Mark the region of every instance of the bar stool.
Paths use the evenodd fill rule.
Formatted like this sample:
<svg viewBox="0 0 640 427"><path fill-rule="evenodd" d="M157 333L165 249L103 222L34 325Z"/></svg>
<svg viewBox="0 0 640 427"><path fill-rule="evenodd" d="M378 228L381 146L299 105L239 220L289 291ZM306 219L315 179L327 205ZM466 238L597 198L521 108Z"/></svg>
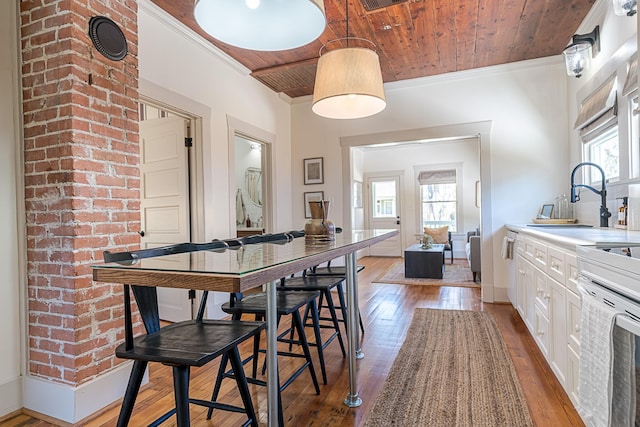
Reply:
<svg viewBox="0 0 640 427"><path fill-rule="evenodd" d="M314 328L316 342L308 345L317 347L321 370L324 384L327 384L327 377L323 350L337 337L342 353L343 357L347 357L342 336L339 326L339 319L336 313L336 309L332 295L332 289L342 285L344 278L333 276L305 276L299 277L282 278L280 284L277 288L278 292L299 291L316 291L320 292L319 302L317 306L309 305L305 308L303 319L304 326L310 326ZM332 334L323 342L319 329L333 329ZM330 317L322 317L321 313L323 301L326 301L326 306L329 311ZM312 323L308 323L308 317L312 317ZM317 307L317 312L313 312L314 307ZM294 332L292 328L291 333L291 339ZM331 322L328 324L319 321Z"/></svg>
<svg viewBox="0 0 640 427"><path fill-rule="evenodd" d="M282 316L291 315L292 325L299 339L293 342L301 346L303 354L283 351L278 351L276 355L285 357L302 358L306 361L289 376L282 384L278 374L278 415L279 425L283 427L284 423L281 394L301 373L308 369L317 395L320 394L319 386L300 312L300 308L312 305L312 309L317 311L316 302L320 292L277 292L276 296L277 316L278 325ZM253 314L258 321L266 317L266 293L261 292L244 296L240 294L231 294L230 301L222 305L222 310L232 315L232 320L239 320L243 314ZM266 386L266 381L257 378L257 372L258 354L267 352L260 348L260 336L255 334L253 354L241 361L241 367L232 366L232 370L227 371L227 357L222 357L211 400L215 401L218 397L223 379L243 375L244 370L243 366L252 361L252 375L246 377L247 382L258 385ZM289 333L288 329L277 337L279 342L290 343L293 341L283 337ZM207 419L210 419L212 412L214 408L209 408Z"/></svg>
<svg viewBox="0 0 640 427"><path fill-rule="evenodd" d="M331 266L331 261L329 261L325 267L321 267L315 266L303 271L303 277L309 276L328 277L340 277L345 280L346 276L346 266ZM342 318L340 321L346 324L347 315L346 308L347 306L342 283L336 286L340 305L335 308L339 308L342 314ZM360 311L358 310L359 323L361 331L364 335L365 330ZM362 265L356 265L356 273L358 273L366 267ZM320 310L324 308L321 294L321 299L318 305Z"/></svg>
<svg viewBox="0 0 640 427"><path fill-rule="evenodd" d="M175 413L178 427L188 427L190 423L189 403L235 412L246 413L248 418L244 425L259 426L239 354L238 345L248 339L259 335L265 324L261 322L248 322L236 320L203 320L208 292L204 292L196 320L179 322L161 328L158 315L157 288L153 287L125 285L124 299L125 305L125 343L116 348L116 357L134 360L132 369L117 423L118 427L128 426L146 368L149 362L158 362L172 367L173 371L175 408L162 415L149 425L156 427ZM190 368L202 366L219 356L230 361L232 366L238 371L236 382L244 407L242 408L217 402L189 398L189 386ZM133 332L131 302L129 292L130 287L133 292L147 334L133 338Z"/></svg>

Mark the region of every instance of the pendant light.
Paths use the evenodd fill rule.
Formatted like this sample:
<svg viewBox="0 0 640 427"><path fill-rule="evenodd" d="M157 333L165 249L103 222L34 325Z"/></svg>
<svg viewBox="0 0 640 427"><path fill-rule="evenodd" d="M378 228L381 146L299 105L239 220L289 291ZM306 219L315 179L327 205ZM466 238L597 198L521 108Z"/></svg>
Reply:
<svg viewBox="0 0 640 427"><path fill-rule="evenodd" d="M375 48L375 44L368 40L349 36L349 23L348 0L346 0L346 37L330 41L322 47L317 66L312 105L312 111L319 116L335 119L351 119L367 117L378 113L386 107L386 101L378 54L371 47ZM327 49L329 45L343 42L347 47L339 47L332 50Z"/></svg>
<svg viewBox="0 0 640 427"><path fill-rule="evenodd" d="M599 30L599 24L591 33L582 35L576 34L572 38L572 43L563 50L563 54L565 58L566 69L569 76L573 76L577 78L581 77L583 71L589 69L592 57L594 57L598 54L600 49Z"/></svg>
<svg viewBox="0 0 640 427"><path fill-rule="evenodd" d="M637 0L613 0L614 13L619 16L634 16L637 12Z"/></svg>
<svg viewBox="0 0 640 427"><path fill-rule="evenodd" d="M319 37L323 32L326 26L326 21L323 0L297 0L293 1L271 0L195 0L194 17L199 26L208 34L226 44L246 49L262 51L277 51L291 49L310 43Z"/></svg>

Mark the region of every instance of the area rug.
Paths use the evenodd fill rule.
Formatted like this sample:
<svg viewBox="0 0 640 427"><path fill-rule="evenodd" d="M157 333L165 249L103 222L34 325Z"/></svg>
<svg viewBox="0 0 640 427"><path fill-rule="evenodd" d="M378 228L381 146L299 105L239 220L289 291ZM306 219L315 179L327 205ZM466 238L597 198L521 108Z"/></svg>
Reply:
<svg viewBox="0 0 640 427"><path fill-rule="evenodd" d="M406 426L458 426L462 427L475 426L534 426L523 393L510 357L493 318L486 312L423 309L416 309L412 323L402 346L379 395L373 405L365 425L369 427Z"/></svg>
<svg viewBox="0 0 640 427"><path fill-rule="evenodd" d="M404 273L404 262L400 262L393 265L372 282L377 283L416 285L454 286L479 287L478 283L473 282L473 276L466 259L455 259L453 264L449 264L448 260L445 264L445 270L442 279L405 278Z"/></svg>

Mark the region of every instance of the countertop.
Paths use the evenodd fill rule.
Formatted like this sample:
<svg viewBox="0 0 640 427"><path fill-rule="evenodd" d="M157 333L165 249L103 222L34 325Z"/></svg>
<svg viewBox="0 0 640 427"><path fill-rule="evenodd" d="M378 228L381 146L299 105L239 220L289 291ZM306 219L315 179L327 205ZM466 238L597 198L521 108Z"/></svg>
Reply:
<svg viewBox="0 0 640 427"><path fill-rule="evenodd" d="M523 224L518 225L508 224L506 226L509 230L520 233L543 239L560 246L575 250L575 246L615 246L640 245L640 231L631 231L613 228L563 226L561 225L551 225L542 227Z"/></svg>

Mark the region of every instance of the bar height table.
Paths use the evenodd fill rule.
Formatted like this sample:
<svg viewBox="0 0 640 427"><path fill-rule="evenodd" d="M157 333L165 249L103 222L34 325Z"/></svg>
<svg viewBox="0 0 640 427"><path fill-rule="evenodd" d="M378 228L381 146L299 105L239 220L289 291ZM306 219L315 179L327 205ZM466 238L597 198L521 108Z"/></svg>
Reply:
<svg viewBox="0 0 640 427"><path fill-rule="evenodd" d="M243 292L266 284L267 302L267 371L268 427L277 426L277 375L268 375L277 371L276 340L276 287L279 279L341 256L345 256L348 321L349 392L345 400L346 406L355 407L362 403L357 391L356 356L358 352L359 332L357 325L358 308L357 293L356 252L360 250L397 235L398 230L359 230L349 233L338 233L334 243L322 246L312 246L305 244L304 238L298 238L286 243L259 243L221 251L200 251L140 259L130 265L115 263L104 263L93 266L93 281L144 286L180 288L224 292L228 293Z"/></svg>

